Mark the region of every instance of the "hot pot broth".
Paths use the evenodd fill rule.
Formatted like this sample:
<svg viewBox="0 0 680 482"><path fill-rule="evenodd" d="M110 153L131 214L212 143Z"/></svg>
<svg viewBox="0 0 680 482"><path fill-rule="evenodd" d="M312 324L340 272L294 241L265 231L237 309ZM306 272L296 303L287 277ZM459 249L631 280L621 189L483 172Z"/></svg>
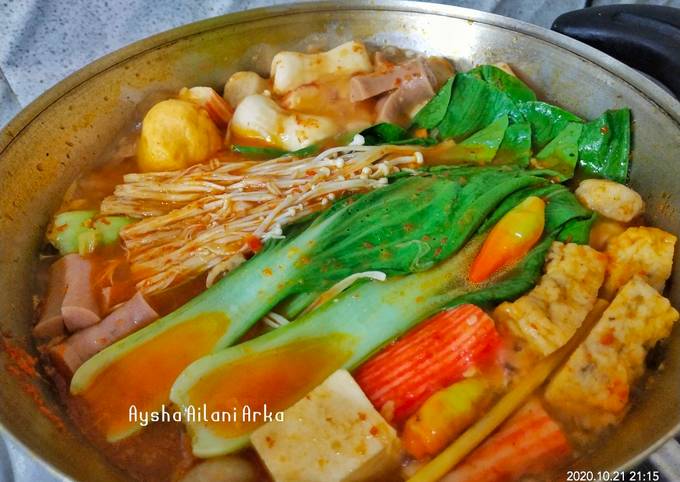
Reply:
<svg viewBox="0 0 680 482"><path fill-rule="evenodd" d="M69 190L46 235L51 262L34 332L45 366L76 425L117 465L139 480L445 480L449 481L553 479L623 418L645 369L646 354L666 338L679 315L661 294L671 271L676 236L644 224L644 201L627 183L631 116L627 109L611 110L589 121L540 100L507 64L484 65L459 73L448 60L390 49L371 51L355 40L325 52L281 52L273 58L270 79L248 71L231 75L221 94L208 87L189 87L149 107L139 130L127 135L99 168L83 175Z"/></svg>

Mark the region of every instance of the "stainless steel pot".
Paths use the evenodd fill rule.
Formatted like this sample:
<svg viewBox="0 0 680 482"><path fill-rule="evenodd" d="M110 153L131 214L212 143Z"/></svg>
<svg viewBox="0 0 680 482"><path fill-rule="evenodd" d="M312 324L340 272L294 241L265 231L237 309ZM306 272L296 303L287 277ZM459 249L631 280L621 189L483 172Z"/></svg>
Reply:
<svg viewBox="0 0 680 482"><path fill-rule="evenodd" d="M380 45L392 45L450 57L461 70L477 64L506 61L546 99L586 117L594 117L607 108L631 106L635 118L632 185L645 196L650 223L680 234L680 103L643 76L598 51L556 33L504 17L448 6L400 1L351 1L305 4L255 10L202 21L146 39L96 61L52 88L18 115L0 134L0 328L25 350L36 353L30 337L37 256L47 222L72 180L92 166L115 138L135 117L135 105L151 92L191 85L221 85L231 72L245 68L261 68L270 54L282 48L299 48L311 43L332 45L354 37ZM0 420L3 429L55 471L78 480L125 480L125 476L84 441L65 418L66 430L60 430L42 413L16 377L7 372L10 361L5 350L0 355ZM601 469L630 468L680 429L680 330L674 330L663 369L649 378L647 391L615 433L593 455L577 462L579 467ZM51 411L64 413L47 381L33 383ZM675 306L680 306L680 287L670 286L670 296ZM674 276L677 280L680 263L676 262Z"/></svg>

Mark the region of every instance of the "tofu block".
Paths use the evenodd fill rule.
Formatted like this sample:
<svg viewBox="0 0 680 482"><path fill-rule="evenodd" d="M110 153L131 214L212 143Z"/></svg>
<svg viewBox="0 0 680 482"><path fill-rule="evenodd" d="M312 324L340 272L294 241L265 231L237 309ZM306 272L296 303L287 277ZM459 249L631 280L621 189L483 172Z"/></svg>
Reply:
<svg viewBox="0 0 680 482"><path fill-rule="evenodd" d="M630 392L635 382L644 372L646 354L658 341L667 337L679 315L669 302L642 278L636 276L622 288L584 341L570 357L564 367L559 370L546 389L545 398L558 417L568 424L585 433L597 433L620 420L624 416L629 404Z"/></svg>
<svg viewBox="0 0 680 482"><path fill-rule="evenodd" d="M639 275L656 290L663 291L666 280L670 277L673 262L674 248L677 237L658 228L648 227L631 227L609 241L605 253L610 260L603 290L605 298L612 299L618 290L634 276Z"/></svg>
<svg viewBox="0 0 680 482"><path fill-rule="evenodd" d="M501 331L509 332L515 337L526 342L531 349L540 355L548 355L566 343L580 326L586 316L592 309L605 276L606 258L603 254L587 246L570 243L553 242L548 254L545 273L535 287L530 292L513 302L505 302L498 306L494 312L494 317L499 323Z"/></svg>
<svg viewBox="0 0 680 482"><path fill-rule="evenodd" d="M388 479L389 475L398 469L400 461L400 444L396 432L373 407L351 375L345 370L338 370L301 400L284 412L284 422L273 421L257 429L251 436L252 444L276 482L344 482Z"/></svg>

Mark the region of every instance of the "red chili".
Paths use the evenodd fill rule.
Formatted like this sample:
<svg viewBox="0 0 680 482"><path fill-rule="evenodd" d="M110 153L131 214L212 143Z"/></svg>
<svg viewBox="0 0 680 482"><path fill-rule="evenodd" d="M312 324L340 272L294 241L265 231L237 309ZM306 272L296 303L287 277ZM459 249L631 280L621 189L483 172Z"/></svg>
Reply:
<svg viewBox="0 0 680 482"><path fill-rule="evenodd" d="M246 239L246 243L251 250L256 253L260 251L262 249L263 245L261 241L258 237L251 235Z"/></svg>

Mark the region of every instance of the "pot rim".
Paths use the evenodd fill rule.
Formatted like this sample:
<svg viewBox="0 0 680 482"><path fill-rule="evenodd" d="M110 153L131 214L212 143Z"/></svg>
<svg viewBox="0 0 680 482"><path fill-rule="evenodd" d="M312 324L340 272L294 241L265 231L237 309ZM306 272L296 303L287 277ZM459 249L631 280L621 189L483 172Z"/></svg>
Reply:
<svg viewBox="0 0 680 482"><path fill-rule="evenodd" d="M642 96L657 106L660 115L666 114L680 127L680 101L645 75L604 53L592 47L564 35L530 23L491 13L456 6L408 0L340 0L316 2L311 1L256 8L195 21L136 41L101 57L79 69L51 87L34 99L0 130L0 158L12 142L21 135L23 130L61 98L91 79L131 59L163 46L191 37L230 26L258 21L267 18L286 16L312 12L327 13L356 10L371 10L381 12L398 12L433 15L456 18L513 31L556 46L606 71L609 75L623 80ZM52 475L65 481L72 480L60 470L39 456L12 433L0 421L0 434L22 449ZM652 444L615 470L628 470L644 460L680 431L680 422L665 432Z"/></svg>

